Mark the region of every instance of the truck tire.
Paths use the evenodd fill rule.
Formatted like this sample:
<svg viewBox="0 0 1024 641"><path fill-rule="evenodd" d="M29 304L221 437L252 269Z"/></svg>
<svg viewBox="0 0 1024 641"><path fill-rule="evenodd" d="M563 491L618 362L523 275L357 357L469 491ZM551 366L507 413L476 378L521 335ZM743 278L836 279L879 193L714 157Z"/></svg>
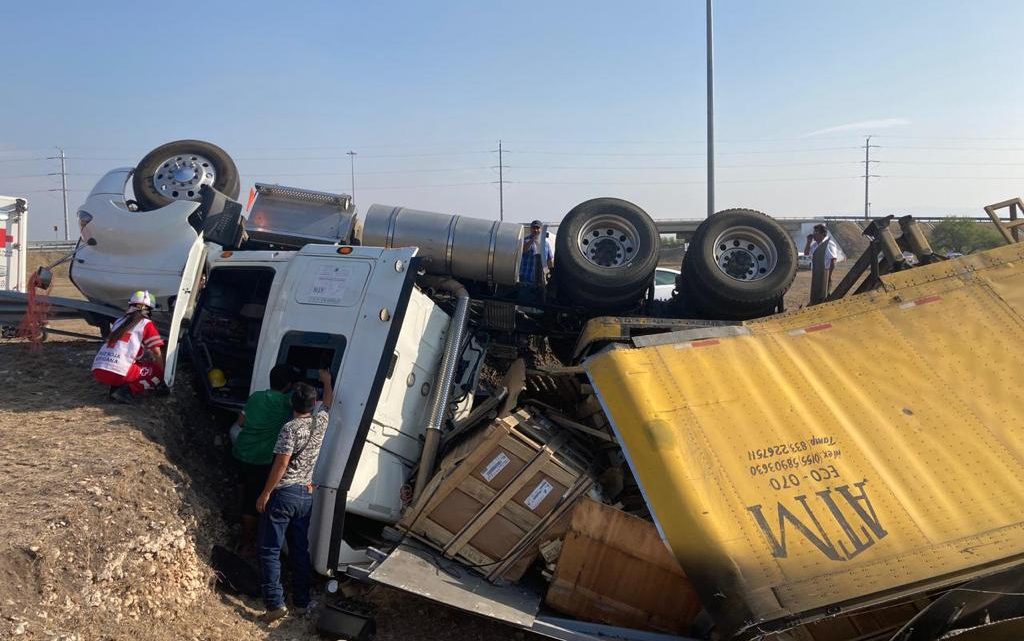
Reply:
<svg viewBox="0 0 1024 641"><path fill-rule="evenodd" d="M196 140L180 140L161 145L145 156L137 165L133 175L133 189L140 211L150 211L167 205L177 200L200 200L199 191L201 185L206 184L236 200L240 190L239 174L235 163L225 151L212 143Z"/></svg>
<svg viewBox="0 0 1024 641"><path fill-rule="evenodd" d="M751 209L730 209L715 214L699 225L694 234L682 262L682 277L685 295L691 297L693 305L704 315L725 319L750 319L771 313L794 279L796 270L796 248L785 229L769 216Z"/></svg>
<svg viewBox="0 0 1024 641"><path fill-rule="evenodd" d="M691 281L684 281L679 290L676 299L675 315L684 318L698 318L708 320L726 320L730 321L755 319L770 315L776 312L779 301L778 298L767 303L762 307L738 306L709 297L705 291L694 287Z"/></svg>
<svg viewBox="0 0 1024 641"><path fill-rule="evenodd" d="M598 198L583 202L572 209L561 222L556 239L554 276L557 280L558 291L570 301L602 312L625 308L637 303L645 294L652 281L660 247L660 237L653 220L639 207L624 200L613 198Z"/></svg>

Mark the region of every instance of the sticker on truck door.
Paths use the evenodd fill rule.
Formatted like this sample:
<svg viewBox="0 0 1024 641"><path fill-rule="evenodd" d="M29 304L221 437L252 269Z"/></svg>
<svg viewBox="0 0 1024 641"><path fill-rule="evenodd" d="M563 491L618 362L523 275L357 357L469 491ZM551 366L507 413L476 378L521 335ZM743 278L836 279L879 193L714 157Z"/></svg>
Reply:
<svg viewBox="0 0 1024 641"><path fill-rule="evenodd" d="M343 264L338 260L315 261L308 267L303 278L298 284L296 299L299 303L343 307L351 307L358 303L369 272L369 267L366 263Z"/></svg>

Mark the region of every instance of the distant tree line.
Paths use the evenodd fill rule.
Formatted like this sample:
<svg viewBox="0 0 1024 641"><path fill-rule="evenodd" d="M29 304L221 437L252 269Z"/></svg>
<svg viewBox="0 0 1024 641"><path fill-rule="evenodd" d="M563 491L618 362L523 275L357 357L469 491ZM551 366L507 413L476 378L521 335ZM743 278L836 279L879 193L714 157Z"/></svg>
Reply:
<svg viewBox="0 0 1024 641"><path fill-rule="evenodd" d="M995 247L1004 243L1003 238L993 224L985 222L980 222L965 218L955 217L950 217L934 225L930 238L933 251L942 254L952 252L967 254Z"/></svg>

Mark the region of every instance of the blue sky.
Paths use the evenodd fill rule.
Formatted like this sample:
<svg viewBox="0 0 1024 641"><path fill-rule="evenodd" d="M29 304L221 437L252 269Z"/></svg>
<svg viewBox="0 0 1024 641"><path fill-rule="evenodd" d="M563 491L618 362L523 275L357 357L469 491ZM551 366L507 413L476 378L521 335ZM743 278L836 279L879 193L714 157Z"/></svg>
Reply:
<svg viewBox="0 0 1024 641"><path fill-rule="evenodd" d="M246 186L258 180L340 191L350 190L347 151L356 150L356 201L363 211L374 201L492 218L498 215L497 140L504 140L506 219L555 219L586 198L611 194L637 202L656 217L698 217L704 214L704 1L635 2L349 2L87 3L2 0L5 30L0 42L5 100L0 101L0 193L30 198L33 238L50 238L61 214L55 161L46 159L58 144L68 149L72 211L105 168L133 164L153 146L187 136L211 140L233 153ZM1012 0L897 2L890 1L716 0L716 99L719 177L717 207L749 206L778 216L861 212L863 205L863 135L875 134L873 200L874 213L981 213L980 206L1024 192L1024 90L1019 42L1024 3Z"/></svg>

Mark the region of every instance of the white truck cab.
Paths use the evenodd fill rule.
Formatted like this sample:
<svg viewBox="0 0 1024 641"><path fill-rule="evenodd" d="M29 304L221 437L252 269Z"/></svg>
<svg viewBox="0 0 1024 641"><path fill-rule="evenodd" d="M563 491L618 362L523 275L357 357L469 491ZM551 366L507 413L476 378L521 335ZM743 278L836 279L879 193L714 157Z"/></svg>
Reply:
<svg viewBox="0 0 1024 641"><path fill-rule="evenodd" d="M298 368L313 385L320 367L331 371L336 391L326 438L315 473L314 515L311 536L313 562L320 573L331 574L341 566L366 560L364 553L345 540L346 528L355 540L363 536L357 530L396 523L402 512L401 490L421 452L426 415L449 325L449 316L414 285L417 272L416 248L390 249L310 244L299 251L225 251L210 256L205 285L193 315L188 340L199 376L219 368L227 382L217 387L204 380L211 402L223 408L240 409L251 392L269 388L269 372L277 363L288 363Z"/></svg>

